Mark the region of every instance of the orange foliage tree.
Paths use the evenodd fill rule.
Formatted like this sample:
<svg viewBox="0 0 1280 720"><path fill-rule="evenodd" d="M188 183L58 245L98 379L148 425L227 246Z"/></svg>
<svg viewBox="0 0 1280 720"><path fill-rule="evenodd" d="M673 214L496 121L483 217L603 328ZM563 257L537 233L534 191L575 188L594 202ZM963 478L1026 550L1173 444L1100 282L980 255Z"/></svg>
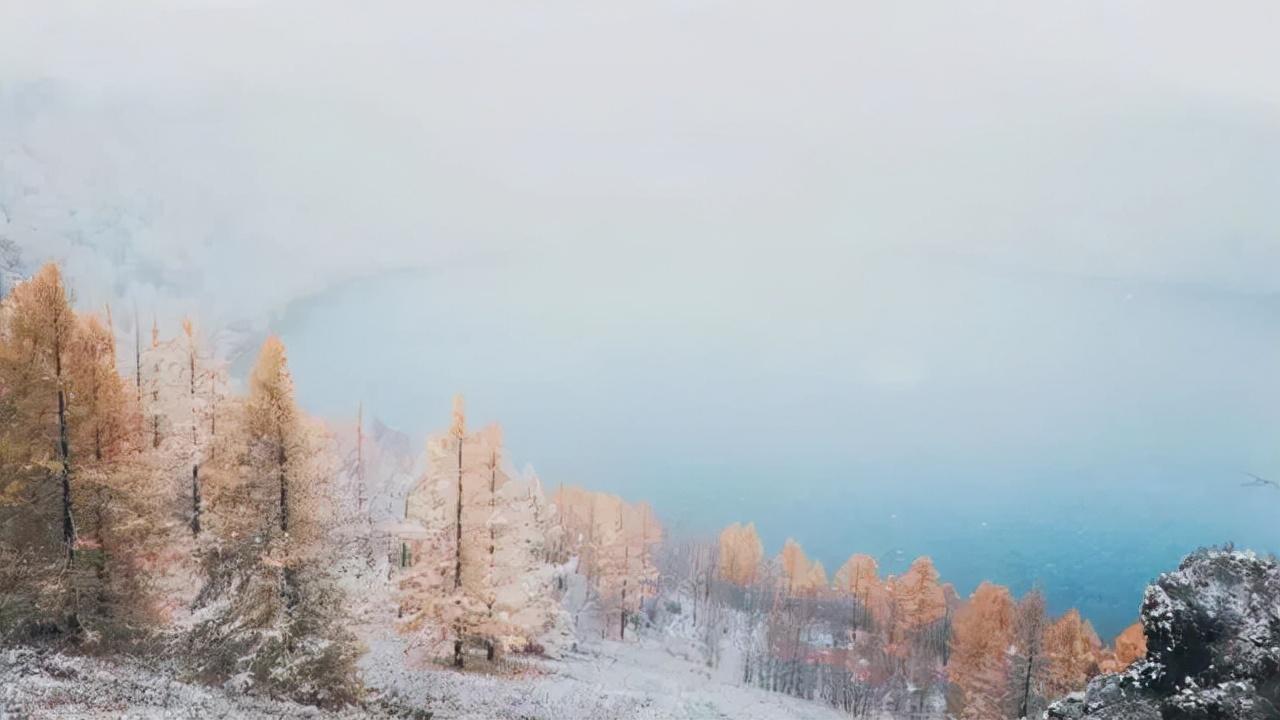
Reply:
<svg viewBox="0 0 1280 720"><path fill-rule="evenodd" d="M863 554L854 554L838 569L833 579L834 590L839 594L852 598L855 602L853 622L854 629L867 629L873 624L883 624L889 616L890 595L886 586L878 576L878 564L871 556Z"/></svg>
<svg viewBox="0 0 1280 720"><path fill-rule="evenodd" d="M810 561L803 549L794 539L788 538L784 543L777 560L781 576L780 578L784 592L793 596L812 596L820 594L827 588L826 570L819 561Z"/></svg>
<svg viewBox="0 0 1280 720"><path fill-rule="evenodd" d="M890 585L892 608L891 644L905 651L905 643L917 633L943 618L947 609L945 594L939 580L940 576L929 557L918 557L903 575L892 579Z"/></svg>
<svg viewBox="0 0 1280 720"><path fill-rule="evenodd" d="M1007 650L1013 638L1014 624L1014 602L1007 588L984 582L977 589L966 604L956 613L953 629L951 661L947 669L951 683L948 702L949 712L959 720L991 720L1005 716L1003 706L1009 679Z"/></svg>
<svg viewBox="0 0 1280 720"><path fill-rule="evenodd" d="M1082 618L1077 610L1071 609L1051 625L1046 632L1046 648L1049 661L1047 692L1050 697L1057 698L1083 688L1089 679L1098 673L1101 650L1101 642L1090 624Z"/></svg>
<svg viewBox="0 0 1280 720"><path fill-rule="evenodd" d="M735 523L723 529L719 537L719 569L722 580L744 587L756 581L763 557L763 547L753 523L749 523L745 526Z"/></svg>

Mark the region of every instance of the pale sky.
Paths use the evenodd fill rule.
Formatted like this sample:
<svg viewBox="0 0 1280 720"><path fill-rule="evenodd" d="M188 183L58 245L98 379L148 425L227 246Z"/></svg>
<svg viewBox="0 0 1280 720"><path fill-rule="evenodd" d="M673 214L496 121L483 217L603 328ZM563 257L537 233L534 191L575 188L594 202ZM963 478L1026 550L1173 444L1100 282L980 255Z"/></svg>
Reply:
<svg viewBox="0 0 1280 720"><path fill-rule="evenodd" d="M666 518L691 533L754 519L773 551L791 534L833 569L853 550L877 554L890 566L925 553L966 593L983 576L1021 588L1039 580L1057 606L1076 602L1108 633L1128 622L1145 581L1198 544L1228 541L1280 550L1279 498L1240 488L1241 471L1280 475L1280 50L1274 40L1280 9L1274 2L614 2L493 3L183 2L70 3L0 0L0 235L18 242L28 262L64 261L84 308L110 301L156 314L171 332L184 312L249 342L274 329L288 342L303 402L317 414L347 417L357 404L417 437L447 422L449 396L465 392L477 421L502 421L517 463L532 462L548 482L574 482L652 500Z"/></svg>

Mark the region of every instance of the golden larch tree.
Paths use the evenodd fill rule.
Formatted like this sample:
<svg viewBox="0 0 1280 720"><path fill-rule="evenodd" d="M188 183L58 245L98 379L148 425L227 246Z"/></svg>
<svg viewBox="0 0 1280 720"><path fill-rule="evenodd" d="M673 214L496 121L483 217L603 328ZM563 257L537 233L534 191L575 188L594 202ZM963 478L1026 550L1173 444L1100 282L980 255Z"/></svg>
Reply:
<svg viewBox="0 0 1280 720"><path fill-rule="evenodd" d="M892 605L892 626L890 634L891 646L904 654L909 640L938 621L943 619L947 610L946 598L939 580L940 576L930 557L922 556L913 561L907 572L893 579L890 585Z"/></svg>
<svg viewBox="0 0 1280 720"><path fill-rule="evenodd" d="M1014 602L1007 588L984 581L956 614L953 627L951 659L947 669L950 685L947 710L958 720L993 720L1003 717L1009 680L1009 659L1007 653L1014 636Z"/></svg>
<svg viewBox="0 0 1280 720"><path fill-rule="evenodd" d="M6 300L6 319L4 331L6 366L13 372L6 380L6 392L18 394L19 421L26 426L29 440L45 439L52 456L39 449L34 460L50 469L50 477L60 498L58 521L67 567L74 561L77 537L74 507L72 445L71 368L70 353L75 342L78 320L71 308L69 294L57 264L45 264L31 279L17 285ZM55 493L40 493L46 497Z"/></svg>
<svg viewBox="0 0 1280 720"><path fill-rule="evenodd" d="M855 602L853 624L856 629L867 629L873 623L881 623L888 618L889 610L889 595L884 584L878 576L878 564L871 556L863 554L854 554L837 570L833 580L834 589L839 594L852 598Z"/></svg>
<svg viewBox="0 0 1280 720"><path fill-rule="evenodd" d="M214 611L195 629L195 638L206 645L199 674L217 682L239 675L265 690L320 704L342 703L354 696L355 641L343 624L344 599L325 562L337 552L330 533L337 469L328 436L298 410L283 343L274 335L265 341L249 378L248 395L240 403L231 428L219 436L216 461L208 463L209 533L219 552L209 557L209 577L196 603Z"/></svg>
<svg viewBox="0 0 1280 720"><path fill-rule="evenodd" d="M722 531L718 539L719 553L719 561L718 565L721 577L725 581L744 587L753 583L757 579L763 556L763 547L753 522L744 526L738 523L733 523Z"/></svg>
<svg viewBox="0 0 1280 720"><path fill-rule="evenodd" d="M789 537L785 542L777 558L782 588L787 594L795 596L809 596L815 594L826 587L826 578L825 571L819 563L816 567L806 555L800 544Z"/></svg>
<svg viewBox="0 0 1280 720"><path fill-rule="evenodd" d="M1102 645L1091 624L1082 618L1077 610L1072 609L1050 625L1046 633L1046 647L1049 663L1047 686L1048 695L1055 699L1084 688L1088 680L1099 672Z"/></svg>

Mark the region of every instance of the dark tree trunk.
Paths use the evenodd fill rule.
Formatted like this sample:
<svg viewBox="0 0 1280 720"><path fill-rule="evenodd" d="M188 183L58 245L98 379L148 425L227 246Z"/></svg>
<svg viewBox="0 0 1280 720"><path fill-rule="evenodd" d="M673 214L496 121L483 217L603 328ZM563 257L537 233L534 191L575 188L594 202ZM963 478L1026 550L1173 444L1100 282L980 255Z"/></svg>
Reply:
<svg viewBox="0 0 1280 720"><path fill-rule="evenodd" d="M280 528L283 533L287 533L289 516L288 503L288 492L286 466L287 456L284 442L283 431L278 435L278 452L277 459L278 463L279 485L280 519Z"/></svg>
<svg viewBox="0 0 1280 720"><path fill-rule="evenodd" d="M55 375L58 385L57 389L59 437L58 445L61 468L60 475L62 498L62 513L63 539L66 546L66 563L69 568L74 559L75 533L72 504L70 450L66 392L62 385L63 381L60 341L54 340ZM58 331L55 327L55 337Z"/></svg>
<svg viewBox="0 0 1280 720"><path fill-rule="evenodd" d="M194 536L198 537L201 530L200 518L201 514L201 497L198 472L199 466L195 459L198 448L197 416L195 403L196 399L196 361L194 344L190 346L189 363L190 394L192 413L192 451L193 455L192 470L192 515L191 528Z"/></svg>
<svg viewBox="0 0 1280 720"><path fill-rule="evenodd" d="M97 502L94 510L96 525L96 535L99 547L99 556L95 568L95 576L97 581L96 600L99 613L104 613L107 605L107 558L106 543L104 535L105 519L103 513L103 508L106 501L103 490L100 488L97 493Z"/></svg>
<svg viewBox="0 0 1280 720"><path fill-rule="evenodd" d="M198 465L193 463L192 468L192 493L193 511L191 525L193 535L198 537L201 531L201 498L198 471Z"/></svg>
<svg viewBox="0 0 1280 720"><path fill-rule="evenodd" d="M456 529L455 548L455 589L461 587L462 558L461 554L462 540L462 515L463 493L463 440L460 436L458 440L457 463L457 496L455 525ZM460 659L460 648L457 655Z"/></svg>
<svg viewBox="0 0 1280 720"><path fill-rule="evenodd" d="M625 640L625 628L627 616L626 598L627 594L627 575L629 572L629 547L624 547L624 572L621 586L620 609L620 640Z"/></svg>
<svg viewBox="0 0 1280 720"><path fill-rule="evenodd" d="M1027 717L1029 706L1031 681L1035 658L1035 653L1033 649L1029 654L1026 663L1027 664L1022 695L1019 712L1020 717Z"/></svg>
<svg viewBox="0 0 1280 720"><path fill-rule="evenodd" d="M277 456L279 480L280 528L283 535L287 535L289 516L287 473L286 469L287 459L283 429L278 429L278 451ZM286 567L282 569L280 587L281 597L285 604L286 612L291 613L297 604L297 595L295 589L294 574L291 568Z"/></svg>
<svg viewBox="0 0 1280 720"><path fill-rule="evenodd" d="M140 327L137 309L135 304L135 376L138 407L140 412L142 407L142 387L141 364Z"/></svg>
<svg viewBox="0 0 1280 720"><path fill-rule="evenodd" d="M457 481L457 499L455 523L456 527L455 562L455 590L459 590L461 586L462 557L461 553L462 543L462 514L463 492L463 438L459 436L458 440L457 466L458 470ZM454 645L454 665L458 668L464 668L462 631L460 626L456 630L457 634Z"/></svg>
<svg viewBox="0 0 1280 720"><path fill-rule="evenodd" d="M492 451L491 456L491 472L489 506L490 510L489 530L490 542L488 547L490 582L494 576L495 568L495 560L496 538L495 527L492 520L496 504L496 451ZM491 639L486 639L486 654L488 662L493 662L495 658L495 642ZM489 618L493 619L493 607L496 597L491 593L487 608ZM493 592L492 586L489 592Z"/></svg>

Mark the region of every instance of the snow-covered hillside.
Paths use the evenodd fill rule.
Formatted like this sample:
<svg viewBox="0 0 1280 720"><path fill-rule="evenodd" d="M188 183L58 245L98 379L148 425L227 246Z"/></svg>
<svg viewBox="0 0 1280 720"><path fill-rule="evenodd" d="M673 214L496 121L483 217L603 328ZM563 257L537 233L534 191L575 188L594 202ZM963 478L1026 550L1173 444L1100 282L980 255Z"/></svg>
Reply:
<svg viewBox="0 0 1280 720"><path fill-rule="evenodd" d="M269 700L178 681L166 667L120 658L108 660L36 651L26 646L0 651L0 720L83 720L102 718L158 719L201 718L270 718L277 719L378 717L385 714L374 711L325 712L311 706Z"/></svg>
<svg viewBox="0 0 1280 720"><path fill-rule="evenodd" d="M0 654L0 718L44 719L91 718L306 718L327 719L403 717L491 720L594 720L601 717L633 720L733 718L737 720L834 720L841 715L821 705L716 680L702 667L670 655L654 641L623 645L609 640L559 661L539 661L515 678L456 672L445 668L405 668L402 646L391 640L375 643L361 664L371 691L366 708L331 713L307 706L255 698L177 681L162 667L36 652L23 647Z"/></svg>
<svg viewBox="0 0 1280 720"><path fill-rule="evenodd" d="M367 681L401 705L430 708L436 718L501 719L552 718L559 720L593 720L600 717L636 720L700 720L706 718L732 718L736 720L775 720L782 717L800 720L834 720L843 716L821 705L724 681L701 666L670 654L657 640L645 639L633 644L605 640L556 661L542 661L530 664L528 671L512 679L434 669L406 669L398 643L376 644L362 662Z"/></svg>

